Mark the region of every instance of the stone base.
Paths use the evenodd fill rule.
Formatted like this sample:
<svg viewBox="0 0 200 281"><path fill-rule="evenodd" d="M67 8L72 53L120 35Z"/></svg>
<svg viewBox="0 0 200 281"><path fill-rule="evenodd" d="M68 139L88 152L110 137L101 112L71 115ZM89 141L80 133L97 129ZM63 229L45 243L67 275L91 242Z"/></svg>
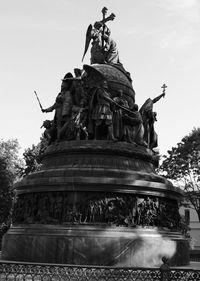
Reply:
<svg viewBox="0 0 200 281"><path fill-rule="evenodd" d="M42 225L19 225L11 228L5 235L3 239L2 259L6 260L31 262L52 263L86 265L93 265L138 267L151 267L160 265L162 256L166 256L170 258L170 264L174 266L186 265L189 264L189 244L187 240L183 238L181 234L177 232L161 231L155 228L140 228L118 227L111 227L99 225L82 225L64 226Z"/></svg>

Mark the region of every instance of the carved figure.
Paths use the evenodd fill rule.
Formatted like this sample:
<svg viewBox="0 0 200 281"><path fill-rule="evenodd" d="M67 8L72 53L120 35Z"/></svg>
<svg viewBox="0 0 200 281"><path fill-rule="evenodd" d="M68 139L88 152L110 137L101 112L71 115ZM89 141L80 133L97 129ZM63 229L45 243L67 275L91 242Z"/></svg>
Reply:
<svg viewBox="0 0 200 281"><path fill-rule="evenodd" d="M110 96L109 93L104 89L106 89L105 86L103 90L103 88L99 90L98 91L96 94L98 101L98 103L95 108L93 113L92 118L95 122L95 138L97 138L98 127L104 122L108 129L108 136L107 138L114 141L116 140L114 137L113 132L112 115L110 99L109 100Z"/></svg>
<svg viewBox="0 0 200 281"><path fill-rule="evenodd" d="M115 41L111 38L110 33L111 35L110 29L107 27L105 23L110 20L114 20L115 16L113 13L108 17L106 19L107 8L103 7L105 8L102 9L103 19L100 21L95 22L93 28L90 24L87 30L86 37L85 49L82 61L87 51L91 40L92 40L91 55L91 64L98 63L102 64L103 63L107 63L118 64L119 62L119 56Z"/></svg>
<svg viewBox="0 0 200 281"><path fill-rule="evenodd" d="M53 112L51 111L55 110L54 120L53 124L53 128L55 129L57 133L56 134L56 138L59 139L60 137L60 132L62 125L62 107L64 99L64 93L62 92L60 92L56 98L55 103L50 107L42 110L42 112L48 113L49 112Z"/></svg>
<svg viewBox="0 0 200 281"><path fill-rule="evenodd" d="M128 112L124 111L123 119L124 127L124 137L123 135L124 140L131 143L135 143L143 146L147 146L147 145L143 138L144 138L144 129L142 121L142 118L139 112L138 111L138 106L135 104L130 104L130 107Z"/></svg>
<svg viewBox="0 0 200 281"><path fill-rule="evenodd" d="M107 127L108 131L108 139L113 140L115 140L113 133L112 114L110 101L110 97L106 84L101 87L96 89L94 93L93 94L93 98L97 100L93 103L92 107L94 104L94 109L93 109L91 118L94 122L95 127L95 131L94 138L97 139L98 137L98 131L99 127L103 124Z"/></svg>
<svg viewBox="0 0 200 281"><path fill-rule="evenodd" d="M93 39L92 43L91 52L91 64L98 63L109 63L116 64L120 63L119 59L119 55L116 43L110 35L111 34L110 30L106 25L103 33L103 24L100 22L95 22L94 27L91 31L91 38ZM105 44L102 43L105 42Z"/></svg>
<svg viewBox="0 0 200 281"><path fill-rule="evenodd" d="M157 121L156 116L157 115L156 112L153 112L153 104L160 100L161 98L165 96L165 92L162 93L162 94L153 99L150 98L146 100L144 104L142 106L139 111L141 114L143 120L144 130L144 139L148 145L149 148L152 149L155 147L157 147L157 135L154 129L154 122Z"/></svg>
<svg viewBox="0 0 200 281"><path fill-rule="evenodd" d="M82 137L82 139L88 139L88 133L86 125L86 121L87 117L85 113L84 114L84 109L77 106L73 106L72 108L72 112L71 117L63 126L61 129L61 136L64 136L66 140L80 140L81 138L81 134L85 136Z"/></svg>
<svg viewBox="0 0 200 281"><path fill-rule="evenodd" d="M122 140L124 133L123 115L124 113L123 109L115 104L113 106L113 125L114 137L118 139L118 140ZM123 91L122 90L118 90L118 91L113 99L114 102L123 107L128 108L128 103L125 98L124 100L123 93Z"/></svg>
<svg viewBox="0 0 200 281"><path fill-rule="evenodd" d="M75 122L77 130L76 139L79 140L80 140L81 136L81 132L83 132L85 136L86 141L88 138L88 131L86 127L86 121L87 117L86 113L84 109L80 109L80 110L76 117Z"/></svg>
<svg viewBox="0 0 200 281"><path fill-rule="evenodd" d="M163 198L153 197L140 197L124 195L123 196L107 195L99 193L95 196L86 195L79 201L80 198L72 204L71 197L72 193L66 191L63 196L62 192L49 192L46 194L39 194L39 193L20 195L18 198L14 208L13 223L36 223L47 224L52 222L56 224L77 223L75 224L88 223L104 223L118 225L116 226L123 225L134 227L138 225L145 227L146 226L166 227L170 229L175 229L180 226L180 217L177 204L173 200L169 201Z"/></svg>
<svg viewBox="0 0 200 281"><path fill-rule="evenodd" d="M43 126L45 129L44 134L43 132L44 137L47 141L48 146L49 145L54 141L55 141L56 138L55 133L55 128L53 126L53 121L47 120L46 120L42 123L44 124L40 127L42 128Z"/></svg>
<svg viewBox="0 0 200 281"><path fill-rule="evenodd" d="M88 113L89 113L88 119L88 132L94 136L94 139L97 139L103 135L101 129L101 136L99 136L99 132L100 128L106 130L105 134L105 138L116 141L113 134L113 125L112 120L113 114L111 110L112 99L108 90L108 86L106 81L103 76L98 73L93 73L94 69L90 69L89 73L84 77L83 81L87 90L88 95L90 98ZM86 67L86 71L88 70Z"/></svg>
<svg viewBox="0 0 200 281"><path fill-rule="evenodd" d="M53 128L56 129L57 134L56 139L59 141L61 138L61 129L64 124L69 121L70 116L71 118L72 108L73 103L72 100L71 89L72 81L68 80L65 80L65 78L73 77L71 73L67 73L62 81L61 90L61 91L56 98L56 100L54 104L50 107L46 109L42 109L42 112L51 112L55 109L55 115L54 119Z"/></svg>

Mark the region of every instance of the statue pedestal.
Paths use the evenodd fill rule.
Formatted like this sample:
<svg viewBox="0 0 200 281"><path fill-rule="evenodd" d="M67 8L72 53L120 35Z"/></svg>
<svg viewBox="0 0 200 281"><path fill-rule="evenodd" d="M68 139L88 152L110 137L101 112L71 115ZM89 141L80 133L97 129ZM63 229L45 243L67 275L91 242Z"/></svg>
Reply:
<svg viewBox="0 0 200 281"><path fill-rule="evenodd" d="M155 228L148 228L112 227L93 225L61 226L45 225L23 225L11 228L4 238L4 246L7 250L3 252L3 260L28 261L32 262L86 265L125 266L130 267L150 267L158 265L162 256L173 256L172 264L181 265L189 262L188 247L188 241L181 236L179 232L160 231Z"/></svg>
<svg viewBox="0 0 200 281"><path fill-rule="evenodd" d="M31 174L16 185L18 199L15 205L13 215L13 225L3 239L2 258L6 260L94 265L135 266L156 266L164 255L169 257L172 265L185 265L189 263L189 252L188 241L182 237L179 231L180 217L178 211L178 201L182 195L181 191L173 186L170 182L155 173L155 169L157 165L157 159L155 154L146 148L122 142L115 143L111 141L67 141L48 147L42 161L42 167L40 171Z"/></svg>

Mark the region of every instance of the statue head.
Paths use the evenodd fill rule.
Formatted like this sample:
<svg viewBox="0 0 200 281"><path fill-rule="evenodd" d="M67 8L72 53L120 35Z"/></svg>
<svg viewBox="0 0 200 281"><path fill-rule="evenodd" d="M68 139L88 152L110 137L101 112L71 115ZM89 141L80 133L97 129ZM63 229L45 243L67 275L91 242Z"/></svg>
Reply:
<svg viewBox="0 0 200 281"><path fill-rule="evenodd" d="M101 21L98 21L94 23L94 28L98 29L99 31L101 27L102 29L103 25Z"/></svg>
<svg viewBox="0 0 200 281"><path fill-rule="evenodd" d="M73 76L69 71L64 77L62 80L61 88L61 92L63 90L69 90L73 82L74 81L69 79L74 77Z"/></svg>
<svg viewBox="0 0 200 281"><path fill-rule="evenodd" d="M81 77L82 73L82 70L78 68L74 68L74 73L76 77Z"/></svg>

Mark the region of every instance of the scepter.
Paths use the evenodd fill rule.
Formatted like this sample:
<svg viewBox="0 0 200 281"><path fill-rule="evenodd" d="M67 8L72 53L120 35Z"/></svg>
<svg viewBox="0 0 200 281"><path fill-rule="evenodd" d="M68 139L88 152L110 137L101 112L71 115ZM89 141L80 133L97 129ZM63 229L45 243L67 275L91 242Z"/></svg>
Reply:
<svg viewBox="0 0 200 281"><path fill-rule="evenodd" d="M39 104L41 110L43 113L43 108L40 101L38 96L35 90L34 92L35 94Z"/></svg>

